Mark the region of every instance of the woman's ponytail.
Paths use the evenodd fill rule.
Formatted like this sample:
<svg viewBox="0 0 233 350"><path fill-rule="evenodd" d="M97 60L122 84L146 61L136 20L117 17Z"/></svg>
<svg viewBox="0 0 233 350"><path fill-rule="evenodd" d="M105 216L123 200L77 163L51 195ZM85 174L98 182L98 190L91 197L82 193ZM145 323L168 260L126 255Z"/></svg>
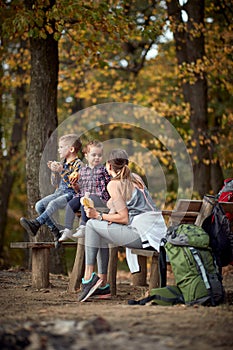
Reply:
<svg viewBox="0 0 233 350"><path fill-rule="evenodd" d="M132 180L131 170L130 169L126 163L120 170L119 169L115 178L115 179L124 180Z"/></svg>

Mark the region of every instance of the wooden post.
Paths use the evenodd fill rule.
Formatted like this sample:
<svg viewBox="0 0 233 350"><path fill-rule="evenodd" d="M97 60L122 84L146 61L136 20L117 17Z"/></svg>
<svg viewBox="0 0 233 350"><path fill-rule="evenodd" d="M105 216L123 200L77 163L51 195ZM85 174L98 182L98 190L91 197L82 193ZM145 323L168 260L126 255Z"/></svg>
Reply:
<svg viewBox="0 0 233 350"><path fill-rule="evenodd" d="M149 286L149 290L151 290L153 288L158 288L160 286L159 275L159 268L158 259L158 255L153 254L152 259L151 266L150 277Z"/></svg>
<svg viewBox="0 0 233 350"><path fill-rule="evenodd" d="M34 247L32 249L32 287L39 289L44 288L48 288L49 286L49 260L50 248L46 248Z"/></svg>
<svg viewBox="0 0 233 350"><path fill-rule="evenodd" d="M201 226L205 218L209 216L211 214L214 204L215 200L210 197L204 196L202 205L199 213L196 219L195 224L195 225L200 226Z"/></svg>
<svg viewBox="0 0 233 350"><path fill-rule="evenodd" d="M85 253L84 238L79 238L79 240L77 246L75 261L73 267L68 287L68 292L76 292L76 291L79 287L81 283L82 277L84 276L85 260Z"/></svg>
<svg viewBox="0 0 233 350"><path fill-rule="evenodd" d="M118 255L118 247L112 246L110 244L109 249L109 255L108 274L108 281L110 285L111 289L111 293L112 295L116 295L116 289L117 291L116 284L117 271Z"/></svg>
<svg viewBox="0 0 233 350"><path fill-rule="evenodd" d="M146 286L147 284L147 258L146 256L142 256L138 255L138 261L140 268L140 272L136 273L135 272L132 276L132 281L134 286Z"/></svg>

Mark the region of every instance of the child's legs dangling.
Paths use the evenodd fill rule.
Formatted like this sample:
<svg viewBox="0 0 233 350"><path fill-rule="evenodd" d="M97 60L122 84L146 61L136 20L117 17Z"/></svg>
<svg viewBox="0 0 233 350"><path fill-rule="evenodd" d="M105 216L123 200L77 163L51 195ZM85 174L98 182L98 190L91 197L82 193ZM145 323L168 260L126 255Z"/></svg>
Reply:
<svg viewBox="0 0 233 350"><path fill-rule="evenodd" d="M52 220L52 216L58 209L62 209L65 208L66 205L68 200L69 200L69 194L64 194L50 201L46 208L46 209L37 219L41 225L44 224L45 224L51 228L52 229L55 225ZM52 228L51 226L52 223Z"/></svg>
<svg viewBox="0 0 233 350"><path fill-rule="evenodd" d="M39 217L46 211L48 206L50 203L51 202L61 196L63 193L58 190L54 192L54 193L43 198L36 203L35 208L36 211L39 215ZM53 221L48 217L47 216L46 225L52 229L55 226ZM41 223L38 219L38 221L42 224L46 223L42 220Z"/></svg>
<svg viewBox="0 0 233 350"><path fill-rule="evenodd" d="M68 202L66 207L65 222L65 227L71 230L73 227L73 225L76 213L80 210L80 197L74 197Z"/></svg>

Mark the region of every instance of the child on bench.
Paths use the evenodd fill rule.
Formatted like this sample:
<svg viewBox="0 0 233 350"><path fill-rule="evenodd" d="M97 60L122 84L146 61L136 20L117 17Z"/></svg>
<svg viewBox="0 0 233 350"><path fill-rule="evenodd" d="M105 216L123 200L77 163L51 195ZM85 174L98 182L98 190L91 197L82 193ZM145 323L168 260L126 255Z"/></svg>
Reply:
<svg viewBox="0 0 233 350"><path fill-rule="evenodd" d="M60 230L52 219L52 214L56 211L65 207L69 201L73 198L76 193L75 189L76 187L75 183L78 179L80 169L83 164L77 156L77 154L82 145L80 140L76 134L67 134L59 138L58 152L60 156L61 162L51 161L48 162L48 166L52 172L51 178L53 186L57 187L54 193L47 196L38 201L35 205L35 208L39 216L32 220L27 219L23 217L20 219L20 223L28 233L35 237L41 225L46 224L53 234L56 248L60 245L58 241L61 235ZM56 182L59 177L59 183Z"/></svg>
<svg viewBox="0 0 233 350"><path fill-rule="evenodd" d="M88 219L85 213L83 206L80 202L81 198L88 194L90 202L94 202L91 204L97 208L107 208L105 203L109 200L109 195L106 188L107 185L110 180L110 176L102 163L103 155L103 144L97 140L90 141L83 149L83 152L88 163L82 167L79 173L79 181L78 179L79 192L75 195L73 199L68 202L66 208L65 225L65 229L61 231L62 235L59 240L60 242L70 238L79 238L85 236L85 226ZM77 229L75 233L73 233L73 226L75 215L81 209L81 224Z"/></svg>

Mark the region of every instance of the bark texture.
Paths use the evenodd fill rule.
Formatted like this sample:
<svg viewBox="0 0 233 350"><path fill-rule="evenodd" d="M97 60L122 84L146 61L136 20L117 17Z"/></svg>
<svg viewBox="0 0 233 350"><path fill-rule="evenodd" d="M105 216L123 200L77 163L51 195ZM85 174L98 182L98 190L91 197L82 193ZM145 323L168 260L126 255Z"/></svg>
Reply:
<svg viewBox="0 0 233 350"><path fill-rule="evenodd" d="M29 113L27 135L27 159L26 163L27 185L28 205L29 217L35 217L35 204L41 197L39 186L39 173L41 158L47 142L58 125L57 112L57 92L59 64L58 51L58 42L54 39L53 34L47 34L46 38L35 37L30 39L31 63L31 77L29 101ZM53 250L52 258L50 262L51 266L51 272L58 273L64 273L63 254L62 249ZM53 239L52 235L44 225L35 238L40 241L48 241ZM50 183L50 173L45 171L45 175ZM25 1L26 5L30 8L33 2ZM53 6L54 1L50 1L49 6ZM56 148L54 151L54 159L56 159ZM47 163L46 155L43 162Z"/></svg>

